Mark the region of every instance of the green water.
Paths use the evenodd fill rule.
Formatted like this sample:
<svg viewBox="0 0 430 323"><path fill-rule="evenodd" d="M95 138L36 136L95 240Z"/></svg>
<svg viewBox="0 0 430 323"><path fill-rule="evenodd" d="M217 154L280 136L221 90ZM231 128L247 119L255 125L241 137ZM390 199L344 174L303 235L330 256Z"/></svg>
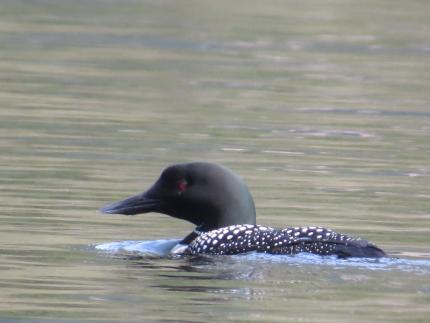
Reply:
<svg viewBox="0 0 430 323"><path fill-rule="evenodd" d="M4 0L0 2L0 246L0 321L24 320L190 322L248 321L357 322L429 322L430 313L430 265L404 270L400 267L380 269L321 262L273 261L236 258L194 261L187 259L125 259L96 251L93 245L113 241L181 238L193 228L190 224L153 213L137 217L103 216L96 211L102 205L146 189L166 165L178 162L205 160L225 164L243 177L254 194L259 223L275 227L307 225L318 225L370 239L391 254L411 262L430 262L430 39L430 4L425 1L132 1Z"/></svg>

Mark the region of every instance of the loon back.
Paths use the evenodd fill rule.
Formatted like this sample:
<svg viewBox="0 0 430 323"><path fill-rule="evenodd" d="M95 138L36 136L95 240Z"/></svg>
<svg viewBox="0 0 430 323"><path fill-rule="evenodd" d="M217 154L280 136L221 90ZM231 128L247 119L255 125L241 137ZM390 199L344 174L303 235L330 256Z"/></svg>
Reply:
<svg viewBox="0 0 430 323"><path fill-rule="evenodd" d="M265 226L244 224L246 225L235 225L204 233L200 235L190 243L185 252L193 255L200 254L228 255L254 251L272 254L278 254L291 255L306 252L324 256L331 255L335 255L340 258L357 257L378 258L386 256L384 251L367 241L359 238L353 238L322 227L304 227L286 228L282 230L278 230Z"/></svg>
<svg viewBox="0 0 430 323"><path fill-rule="evenodd" d="M364 240L351 238L342 234L335 233L328 229L312 227L300 228L287 228L283 230L277 230L270 228L256 225L256 215L253 199L246 185L241 178L225 167L215 164L204 162L196 162L169 166L161 174L158 180L145 192L108 205L101 209L103 213L133 215L141 213L155 212L186 220L196 225L196 229L185 237L180 243L187 246L185 253L232 254L254 251L276 254L295 254L301 252L308 252L324 255L336 255L340 257L382 257L386 254L380 249Z"/></svg>

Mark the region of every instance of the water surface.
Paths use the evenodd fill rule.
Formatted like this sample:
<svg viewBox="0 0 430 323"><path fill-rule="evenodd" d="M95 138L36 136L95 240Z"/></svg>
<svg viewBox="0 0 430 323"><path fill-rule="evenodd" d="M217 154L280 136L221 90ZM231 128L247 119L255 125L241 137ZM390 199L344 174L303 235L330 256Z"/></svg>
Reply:
<svg viewBox="0 0 430 323"><path fill-rule="evenodd" d="M430 315L430 190L429 145L430 123L430 76L429 5L422 1L304 1L123 1L5 0L0 5L0 134L1 236L0 321L94 321L209 322L215 321L394 322L427 322ZM216 258L161 258L136 252L105 252L94 247L104 243L180 239L193 229L190 224L153 213L135 217L105 216L96 211L100 206L146 189L168 163L204 160L223 163L244 177L255 198L259 223L274 227L317 225L369 239L395 257L385 261L337 261L309 256L271 258L259 255Z"/></svg>

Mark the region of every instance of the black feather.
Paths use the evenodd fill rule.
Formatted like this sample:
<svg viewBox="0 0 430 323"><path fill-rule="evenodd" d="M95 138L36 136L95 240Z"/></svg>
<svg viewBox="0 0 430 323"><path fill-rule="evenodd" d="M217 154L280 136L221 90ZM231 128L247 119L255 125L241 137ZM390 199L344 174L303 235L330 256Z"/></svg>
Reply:
<svg viewBox="0 0 430 323"><path fill-rule="evenodd" d="M367 241L357 238L353 238L340 233L336 233L331 230L319 227L305 227L287 228L282 230L278 230L268 227L262 226L245 224L247 225L234 225L203 233L191 242L188 248L187 252L191 254L225 254L229 255L253 251L274 254L280 254L291 255L306 252L321 255L335 255L341 258L354 257L370 257L375 258L384 257L385 253L380 249Z"/></svg>

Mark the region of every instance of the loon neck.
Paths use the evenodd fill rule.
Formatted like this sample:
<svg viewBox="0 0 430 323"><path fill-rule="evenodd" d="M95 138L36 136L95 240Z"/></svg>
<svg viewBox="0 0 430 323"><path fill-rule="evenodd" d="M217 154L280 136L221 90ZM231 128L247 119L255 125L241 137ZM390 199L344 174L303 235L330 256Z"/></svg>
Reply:
<svg viewBox="0 0 430 323"><path fill-rule="evenodd" d="M195 229L180 241L180 244L188 245L189 244L195 239L203 233L203 232L197 230L197 228Z"/></svg>

